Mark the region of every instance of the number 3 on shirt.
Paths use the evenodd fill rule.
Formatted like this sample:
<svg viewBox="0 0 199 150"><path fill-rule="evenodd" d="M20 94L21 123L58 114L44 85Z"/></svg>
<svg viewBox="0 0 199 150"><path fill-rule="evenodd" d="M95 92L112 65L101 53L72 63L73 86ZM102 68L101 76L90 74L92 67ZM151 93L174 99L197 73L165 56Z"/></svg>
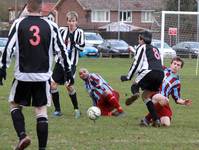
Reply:
<svg viewBox="0 0 199 150"><path fill-rule="evenodd" d="M39 27L35 25L34 25L30 27L29 31L33 32L33 38L29 39L29 41L31 45L35 46L39 45L41 40L40 35L39 36L40 31Z"/></svg>
<svg viewBox="0 0 199 150"><path fill-rule="evenodd" d="M153 50L155 58L159 60L161 58L159 52L156 48L153 48Z"/></svg>

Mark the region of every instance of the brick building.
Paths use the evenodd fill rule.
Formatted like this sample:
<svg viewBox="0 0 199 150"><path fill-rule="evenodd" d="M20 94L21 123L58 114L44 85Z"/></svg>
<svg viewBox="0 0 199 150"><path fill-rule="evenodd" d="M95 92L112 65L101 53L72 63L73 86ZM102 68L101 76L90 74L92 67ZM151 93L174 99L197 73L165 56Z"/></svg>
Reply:
<svg viewBox="0 0 199 150"><path fill-rule="evenodd" d="M165 8L166 0L138 0L140 1L132 0L59 0L56 4L54 8L54 12L56 17L56 21L60 26L64 26L66 23L66 14L68 11L75 10L79 15L79 27L80 25L83 29L94 30L98 30L99 27L110 23L113 22L121 21L131 25L138 26L145 28L150 29L156 28L158 21L156 21L156 17L160 19L158 11L159 12ZM120 13L118 19L118 9Z"/></svg>

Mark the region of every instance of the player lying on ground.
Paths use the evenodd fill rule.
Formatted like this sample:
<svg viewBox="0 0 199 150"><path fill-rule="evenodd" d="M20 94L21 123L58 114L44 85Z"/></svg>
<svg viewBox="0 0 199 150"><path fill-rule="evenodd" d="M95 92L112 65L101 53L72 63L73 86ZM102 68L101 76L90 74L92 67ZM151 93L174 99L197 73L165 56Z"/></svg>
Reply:
<svg viewBox="0 0 199 150"><path fill-rule="evenodd" d="M110 86L99 74L93 73L89 73L87 69L83 68L82 67L79 71L79 75L82 80L84 81L85 87L88 92L90 97L91 97L94 107L95 106L99 107L101 111L101 114L105 116L123 116L124 114L123 110L119 103L119 93Z"/></svg>

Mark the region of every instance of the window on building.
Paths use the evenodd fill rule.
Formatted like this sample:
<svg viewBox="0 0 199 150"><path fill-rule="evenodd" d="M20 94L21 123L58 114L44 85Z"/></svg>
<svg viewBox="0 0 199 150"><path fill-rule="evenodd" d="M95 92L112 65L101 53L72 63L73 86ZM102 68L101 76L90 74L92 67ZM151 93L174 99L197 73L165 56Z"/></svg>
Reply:
<svg viewBox="0 0 199 150"><path fill-rule="evenodd" d="M143 11L141 14L141 22L147 22L145 23L149 22L147 23L153 23L154 22L153 17L153 13L150 11Z"/></svg>
<svg viewBox="0 0 199 150"><path fill-rule="evenodd" d="M125 22L132 22L132 12L130 11L120 11L120 21Z"/></svg>
<svg viewBox="0 0 199 150"><path fill-rule="evenodd" d="M93 10L91 14L91 22L110 22L110 11L104 10Z"/></svg>

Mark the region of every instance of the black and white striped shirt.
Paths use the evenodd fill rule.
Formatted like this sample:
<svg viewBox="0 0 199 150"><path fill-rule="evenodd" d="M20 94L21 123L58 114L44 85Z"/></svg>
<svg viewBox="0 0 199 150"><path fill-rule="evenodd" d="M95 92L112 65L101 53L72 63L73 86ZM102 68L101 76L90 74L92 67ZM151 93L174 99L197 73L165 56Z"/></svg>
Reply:
<svg viewBox="0 0 199 150"><path fill-rule="evenodd" d="M71 33L68 26L64 27L60 27L60 29L59 29L63 39L67 48L68 55L70 60L71 60L71 64L76 66L78 63L79 55L79 51L82 51L84 46L85 46L85 42L84 31L81 29L77 27L75 31Z"/></svg>
<svg viewBox="0 0 199 150"><path fill-rule="evenodd" d="M17 80L26 81L45 81L49 80L52 74L51 70L53 58L53 50L57 51L57 57L62 61L66 71L70 71L71 64L67 54L66 53L66 48L58 28L57 24L49 20L43 18L39 16L27 16L18 19L14 22L10 30L8 40L5 49L1 58L0 59L0 67L8 67L11 61L11 57L14 52L16 58L14 75Z"/></svg>
<svg viewBox="0 0 199 150"><path fill-rule="evenodd" d="M159 50L151 45L145 44L141 44L143 45L138 45L136 52L136 54L134 58L134 62L130 68L128 73L127 78L128 79L130 80L133 76L134 75L136 75L137 76L135 81L138 83L144 76L152 70L162 70L161 58Z"/></svg>

